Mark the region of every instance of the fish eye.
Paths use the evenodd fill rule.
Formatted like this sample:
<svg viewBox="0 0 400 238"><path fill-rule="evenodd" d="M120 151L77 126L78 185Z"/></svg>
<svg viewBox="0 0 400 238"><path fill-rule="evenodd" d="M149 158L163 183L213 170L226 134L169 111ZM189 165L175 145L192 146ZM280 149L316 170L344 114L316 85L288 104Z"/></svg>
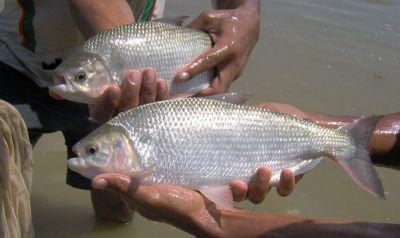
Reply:
<svg viewBox="0 0 400 238"><path fill-rule="evenodd" d="M98 150L98 147L94 145L88 145L86 148L86 150L87 154L92 155L96 154Z"/></svg>
<svg viewBox="0 0 400 238"><path fill-rule="evenodd" d="M85 79L86 77L86 76L85 72L81 71L80 71L75 75L75 79L79 81L81 81Z"/></svg>

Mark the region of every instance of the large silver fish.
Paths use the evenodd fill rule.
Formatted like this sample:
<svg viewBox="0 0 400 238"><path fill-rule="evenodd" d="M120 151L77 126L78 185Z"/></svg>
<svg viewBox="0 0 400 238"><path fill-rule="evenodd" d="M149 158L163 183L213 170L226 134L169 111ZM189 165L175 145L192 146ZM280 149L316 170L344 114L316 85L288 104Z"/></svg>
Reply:
<svg viewBox="0 0 400 238"><path fill-rule="evenodd" d="M212 46L212 42L208 34L199 30L186 28L159 22L146 22L125 25L105 31L90 38L80 46L55 69L54 74L55 85L49 89L69 100L84 103L93 103L95 98L102 94L107 87L112 84L121 85L123 79L129 69L142 69L146 67L153 67L157 72L159 78L167 81L171 97L187 96L196 93L209 86L212 78L212 71L206 71L186 82L177 82L172 80L177 69L199 54L208 49Z"/></svg>
<svg viewBox="0 0 400 238"><path fill-rule="evenodd" d="M227 186L232 179L248 181L258 167L265 165L272 169L273 174L271 182L273 186L278 183L281 169L290 168L296 175L304 173L315 167L323 157L329 157L335 160L352 178L361 187L374 194L384 198L383 188L377 173L371 163L367 147L369 139L379 118L378 116L363 117L347 127L336 130L325 128L306 120L302 120L292 116L259 108L200 98L187 98L153 103L141 106L119 115L78 142L73 149L79 157L68 160L68 167L88 178L92 178L98 174L106 172L118 172L131 175L146 174L143 183L162 183L180 185L199 190L211 200L225 207L232 207L232 200L223 200L222 192L227 193Z"/></svg>

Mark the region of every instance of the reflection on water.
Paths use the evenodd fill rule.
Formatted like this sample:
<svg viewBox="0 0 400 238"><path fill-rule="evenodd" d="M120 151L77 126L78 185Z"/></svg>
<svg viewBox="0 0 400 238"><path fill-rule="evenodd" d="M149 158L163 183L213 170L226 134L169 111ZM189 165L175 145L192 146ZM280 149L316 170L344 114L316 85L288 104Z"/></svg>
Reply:
<svg viewBox="0 0 400 238"><path fill-rule="evenodd" d="M253 102L261 102L274 101L291 103L305 110L324 113L339 114L353 114L384 113L399 111L400 96L398 92L400 85L400 1L380 0L339 0L335 1L323 0L264 0L260 40L244 74L233 86L234 91L252 91L256 96ZM132 224L122 225L96 223L92 211L88 192L73 189L65 185L65 152L60 134L53 134L42 139L35 151L36 166L32 196L32 207L37 237L123 237L146 236L187 237L188 235L167 225L151 222L139 216L135 217ZM377 172L381 175L388 200L382 201L359 189L338 166L331 161L327 161L303 178L296 188L295 193L287 198L281 198L273 192L262 205L257 206L257 210L286 214L387 222L400 222L399 209L400 190L398 188L400 173L394 170L379 168ZM209 5L205 1L167 0L167 15L177 15L186 14L195 16ZM250 204L244 203L239 206L250 208Z"/></svg>

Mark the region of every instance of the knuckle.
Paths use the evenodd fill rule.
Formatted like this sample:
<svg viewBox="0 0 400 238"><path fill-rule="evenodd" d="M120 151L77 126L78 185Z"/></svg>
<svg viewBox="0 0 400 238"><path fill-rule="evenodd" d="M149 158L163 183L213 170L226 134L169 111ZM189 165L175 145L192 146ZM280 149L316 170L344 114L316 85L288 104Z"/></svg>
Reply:
<svg viewBox="0 0 400 238"><path fill-rule="evenodd" d="M146 203L151 206L157 206L161 201L161 200L160 196L155 195L157 194L155 191L153 195L153 193L148 195L146 198Z"/></svg>
<svg viewBox="0 0 400 238"><path fill-rule="evenodd" d="M212 54L213 55L206 55L204 56L202 61L207 65L215 65L217 63L217 59L216 55Z"/></svg>
<svg viewBox="0 0 400 238"><path fill-rule="evenodd" d="M201 17L205 19L209 19L213 18L214 15L214 11L212 10L207 10L203 11L200 15Z"/></svg>
<svg viewBox="0 0 400 238"><path fill-rule="evenodd" d="M237 41L233 40L235 41L232 41L229 45L230 50L232 55L237 56L239 53L241 49L241 44Z"/></svg>

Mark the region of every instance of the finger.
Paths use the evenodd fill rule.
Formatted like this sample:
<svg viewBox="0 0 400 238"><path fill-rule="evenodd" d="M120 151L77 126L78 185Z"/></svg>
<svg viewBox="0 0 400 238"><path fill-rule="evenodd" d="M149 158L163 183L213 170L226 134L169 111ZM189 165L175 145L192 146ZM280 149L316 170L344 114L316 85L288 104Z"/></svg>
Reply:
<svg viewBox="0 0 400 238"><path fill-rule="evenodd" d="M288 169L285 169L281 171L280 180L277 189L278 194L283 197L285 197L291 194L294 188L295 184L295 180L294 175L292 171Z"/></svg>
<svg viewBox="0 0 400 238"><path fill-rule="evenodd" d="M92 179L92 187L95 189L102 189L102 190L106 189L110 189L116 192L123 194L127 193L129 189L131 181L130 177L123 174L113 173L104 173L106 174L101 174Z"/></svg>
<svg viewBox="0 0 400 238"><path fill-rule="evenodd" d="M186 81L204 71L208 69L211 69L218 65L222 62L229 58L234 54L234 50L232 45L220 44L217 43L214 47L201 54L193 59L188 63L178 70L175 75L175 80L180 81Z"/></svg>
<svg viewBox="0 0 400 238"><path fill-rule="evenodd" d="M155 70L151 68L145 68L142 74L142 83L141 87L139 100L140 104L141 105L152 102L154 102L156 98L157 88L157 76Z"/></svg>
<svg viewBox="0 0 400 238"><path fill-rule="evenodd" d="M248 186L247 184L241 181L232 181L230 184L231 192L232 190L233 199L234 201L239 202L245 199L247 194Z"/></svg>
<svg viewBox="0 0 400 238"><path fill-rule="evenodd" d="M95 106L91 107L91 115L95 121L102 123L105 122L112 118L117 107L119 103L121 92L120 88L117 86L110 86L96 101Z"/></svg>
<svg viewBox="0 0 400 238"><path fill-rule="evenodd" d="M227 92L231 84L231 80L221 80L221 78L217 77L218 78L214 79L210 87L204 89L200 91L197 95L198 96L207 96L217 94L222 94Z"/></svg>
<svg viewBox="0 0 400 238"><path fill-rule="evenodd" d="M169 98L169 93L167 84L166 80L157 80L157 89L156 100L159 101L168 100Z"/></svg>
<svg viewBox="0 0 400 238"><path fill-rule="evenodd" d="M139 104L139 96L141 85L141 73L137 70L133 70L133 71L129 73L129 77L124 80L121 87L122 93L121 97L121 101L118 107L118 112L122 112L138 106Z"/></svg>
<svg viewBox="0 0 400 238"><path fill-rule="evenodd" d="M237 74L237 69L231 65L227 63L223 63L223 64L218 66L217 69L218 69L217 76L213 79L209 88L204 89L198 93L198 96L206 96L215 94L219 94L226 93L229 89L230 86L232 82L235 78ZM232 65L235 66L235 64Z"/></svg>
<svg viewBox="0 0 400 238"><path fill-rule="evenodd" d="M269 189L269 184L272 174L271 170L269 168L265 167L260 167L257 171L255 175L251 178L249 185L248 193L248 197L250 201L256 204L260 203L264 200L265 196Z"/></svg>

